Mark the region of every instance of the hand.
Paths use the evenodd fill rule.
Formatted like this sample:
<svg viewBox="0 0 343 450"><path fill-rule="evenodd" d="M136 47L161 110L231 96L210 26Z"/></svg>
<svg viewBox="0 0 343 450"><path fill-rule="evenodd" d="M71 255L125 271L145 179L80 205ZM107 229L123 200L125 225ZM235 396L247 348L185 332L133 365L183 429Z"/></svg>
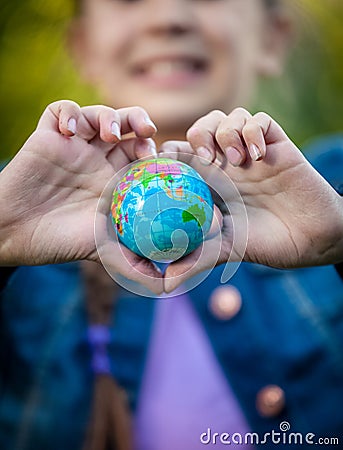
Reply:
<svg viewBox="0 0 343 450"><path fill-rule="evenodd" d="M243 109L239 107L227 116L219 111L215 111L200 119L188 130L187 137L189 142L172 142L164 144L161 151L168 153L177 151L184 159L199 171L205 180L219 192L223 200L217 202L221 215L222 231L204 242L203 247L169 266L165 275L165 290L169 292L175 289L178 285L197 273L225 262L242 260L280 268L289 268L336 263L343 260L343 200L310 164L277 123L270 117L262 112L253 116ZM236 187L245 205L247 223L247 238L245 251L235 248L233 224L244 227L245 221L239 197L232 188L231 180ZM199 158L194 157L194 151L203 158L202 162L209 165L199 164ZM218 169L218 164L222 166L223 170ZM230 208L228 212L224 203Z"/></svg>
<svg viewBox="0 0 343 450"><path fill-rule="evenodd" d="M94 236L94 219L99 198L105 186L117 171L136 159L154 154L154 144L151 138L157 130L144 110L140 108L127 108L116 110L103 106L90 106L81 108L75 103L68 101L61 101L49 105L43 114L35 131L14 158L0 174L1 198L0 202L1 214L0 224L2 240L0 246L0 265L36 265L74 261L84 259L99 261ZM152 263L134 254L119 244L107 238L102 240L101 252L106 266L126 277L139 281L151 290L158 293L162 292L162 276ZM121 135L132 131L136 137L121 141ZM107 212L103 209L102 213L105 221ZM127 259L120 257L123 251Z"/></svg>

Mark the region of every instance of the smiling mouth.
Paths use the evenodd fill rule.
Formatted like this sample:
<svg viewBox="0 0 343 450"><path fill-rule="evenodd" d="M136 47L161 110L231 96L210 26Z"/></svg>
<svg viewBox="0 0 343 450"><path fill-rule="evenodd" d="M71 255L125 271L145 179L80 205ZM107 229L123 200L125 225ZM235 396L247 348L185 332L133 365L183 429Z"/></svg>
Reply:
<svg viewBox="0 0 343 450"><path fill-rule="evenodd" d="M209 63L203 59L197 58L180 57L178 58L162 58L149 61L138 64L133 68L132 73L134 77L148 83L162 86L163 87L178 87L193 82L206 74L209 69Z"/></svg>

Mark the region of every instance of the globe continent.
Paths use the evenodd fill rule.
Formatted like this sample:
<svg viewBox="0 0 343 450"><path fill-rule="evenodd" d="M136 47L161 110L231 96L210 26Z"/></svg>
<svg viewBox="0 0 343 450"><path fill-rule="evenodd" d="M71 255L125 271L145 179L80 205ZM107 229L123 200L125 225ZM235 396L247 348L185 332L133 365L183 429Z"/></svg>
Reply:
<svg viewBox="0 0 343 450"><path fill-rule="evenodd" d="M168 262L173 261L195 250L202 242L210 228L213 215L213 202L211 194L207 185L200 175L191 167L184 163L167 158L158 158L141 161L131 166L114 189L111 210L111 219L120 241L136 254L157 262Z"/></svg>

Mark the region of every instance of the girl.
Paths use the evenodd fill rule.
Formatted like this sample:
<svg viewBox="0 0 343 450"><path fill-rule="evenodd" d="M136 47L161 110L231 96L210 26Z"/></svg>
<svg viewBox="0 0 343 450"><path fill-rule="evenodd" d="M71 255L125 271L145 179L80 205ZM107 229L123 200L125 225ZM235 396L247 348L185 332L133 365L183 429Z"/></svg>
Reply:
<svg viewBox="0 0 343 450"><path fill-rule="evenodd" d="M242 442L248 449L262 442L265 433L281 433L280 423L287 423L304 438L308 432L318 437L340 437L343 423L339 413L343 397L342 374L342 283L334 266L282 271L264 266L288 268L341 263L343 254L342 199L312 167L272 118L262 112L253 116L240 106L247 105L259 76L275 76L281 72L290 32L289 19L280 1L246 0L195 1L191 0L83 0L71 28L70 41L79 69L86 79L100 87L106 103L115 107L94 106L81 108L73 102L63 101L50 105L43 114L35 132L1 174L1 265L19 267L7 271L6 285L2 293L3 400L1 404L1 448L67 449L111 447L157 450L196 449L205 444L218 447ZM205 242L205 258L198 260L196 253L170 265L163 276L154 265L105 238L102 249L95 249L93 226L98 198L112 175L134 159L154 155L156 151L163 153L200 155L203 164L196 167L208 177L218 157L228 160L224 170L235 183L245 203L248 219L248 240L244 260L265 265L243 264L227 284L220 284L220 267L191 292L163 301L147 299L118 288L96 264L99 250L109 270L141 283L153 293L171 292L189 277L213 265L212 245L216 237ZM232 242L227 216L222 215L223 237L218 263L226 262L231 254ZM325 176L335 181L341 150L331 153L333 164L324 164ZM125 389L134 419L131 432L118 383ZM267 438L267 449L276 444ZM126 133L133 133L129 139L121 139Z"/></svg>

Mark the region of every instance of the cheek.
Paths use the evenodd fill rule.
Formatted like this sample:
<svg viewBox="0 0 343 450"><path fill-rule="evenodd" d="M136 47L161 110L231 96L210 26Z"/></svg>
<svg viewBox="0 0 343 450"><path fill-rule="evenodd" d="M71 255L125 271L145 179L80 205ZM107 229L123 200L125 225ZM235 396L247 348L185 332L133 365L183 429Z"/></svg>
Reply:
<svg viewBox="0 0 343 450"><path fill-rule="evenodd" d="M211 92L214 102L217 102L214 107L229 112L236 106L248 106L251 98L251 93L254 88L256 79L256 54L257 48L254 41L245 35L243 30L235 26L220 29L213 37L213 53L214 69L209 96Z"/></svg>
<svg viewBox="0 0 343 450"><path fill-rule="evenodd" d="M132 38L131 28L124 19L119 22L113 19L113 14L106 15L104 11L98 11L89 16L89 19L86 24L88 39L88 46L92 58L99 66L99 70L102 70L106 67L108 71L108 65L116 63L120 64L122 59L125 55L130 42Z"/></svg>
<svg viewBox="0 0 343 450"><path fill-rule="evenodd" d="M212 79L213 88L214 90L223 89L225 84L236 84L240 74L243 70L242 47L241 40L233 28L217 29L215 34L214 31L211 37L212 46L211 51L213 67L213 77L216 77L216 83Z"/></svg>
<svg viewBox="0 0 343 450"><path fill-rule="evenodd" d="M202 26L204 31L204 35L206 34L208 41L212 43L212 50L224 58L223 62L229 64L235 64L247 66L255 59L259 48L261 37L263 35L262 22L259 12L256 8L247 9L246 3L244 7L244 2L238 2L234 3L226 2L220 5L218 3L218 8L207 12L206 16L202 17ZM252 2L251 6L255 5Z"/></svg>
<svg viewBox="0 0 343 450"><path fill-rule="evenodd" d="M218 40L218 52L216 58L216 64L218 76L220 76L223 83L225 82L230 85L231 90L244 90L247 86L251 84L251 80L256 77L256 70L259 50L254 41L250 40L242 34L242 30L235 30L231 29L222 33L220 42Z"/></svg>

